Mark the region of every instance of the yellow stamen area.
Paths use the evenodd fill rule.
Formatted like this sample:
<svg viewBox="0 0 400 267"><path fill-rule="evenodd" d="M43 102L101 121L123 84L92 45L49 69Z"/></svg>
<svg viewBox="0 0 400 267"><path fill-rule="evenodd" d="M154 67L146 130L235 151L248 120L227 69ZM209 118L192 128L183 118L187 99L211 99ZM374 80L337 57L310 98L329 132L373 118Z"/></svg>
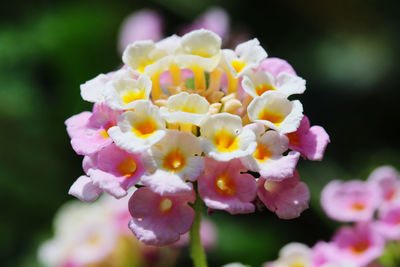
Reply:
<svg viewBox="0 0 400 267"><path fill-rule="evenodd" d="M86 243L90 246L95 246L99 244L101 240L101 238L99 234L92 234L87 238Z"/></svg>
<svg viewBox="0 0 400 267"><path fill-rule="evenodd" d="M159 206L161 212L165 213L171 210L173 204L171 200L167 198L163 198L160 203Z"/></svg>
<svg viewBox="0 0 400 267"><path fill-rule="evenodd" d="M365 205L362 203L352 203L354 204L350 207L354 210L357 211L361 211L365 209Z"/></svg>
<svg viewBox="0 0 400 267"><path fill-rule="evenodd" d="M273 154L268 148L265 144L258 143L256 150L253 154L253 156L257 161L262 162L266 161L269 157L270 158Z"/></svg>
<svg viewBox="0 0 400 267"><path fill-rule="evenodd" d="M134 90L128 92L122 96L123 103L126 104L130 103L136 100L145 99L145 90Z"/></svg>
<svg viewBox="0 0 400 267"><path fill-rule="evenodd" d="M264 109L259 113L258 119L259 117L259 120L264 120L269 121L273 123L278 126L285 118L281 113L268 110Z"/></svg>
<svg viewBox="0 0 400 267"><path fill-rule="evenodd" d="M154 61L150 60L141 60L137 67L137 71L140 71L138 72L143 73L146 67L146 66L150 65L154 63Z"/></svg>
<svg viewBox="0 0 400 267"><path fill-rule="evenodd" d="M136 171L137 170L137 166L135 160L129 156L122 161L120 163L117 167L117 169L119 173L127 178L131 177Z"/></svg>
<svg viewBox="0 0 400 267"><path fill-rule="evenodd" d="M243 62L238 60L234 61L232 61L231 64L234 69L236 72L237 73L238 73L243 70L243 68L247 65Z"/></svg>
<svg viewBox="0 0 400 267"><path fill-rule="evenodd" d="M109 131L107 130L113 126L116 126L112 123L111 123L107 125L106 125L103 130L99 132L99 135L103 137L105 139L107 139L111 137L109 136L107 131Z"/></svg>
<svg viewBox="0 0 400 267"><path fill-rule="evenodd" d="M206 51L204 50L199 49L191 52L192 55L196 55L201 57L208 58L212 57L212 55Z"/></svg>
<svg viewBox="0 0 400 267"><path fill-rule="evenodd" d="M181 71L179 67L175 64L172 64L169 69L171 76L173 84L173 85L177 86L180 85L181 81Z"/></svg>
<svg viewBox="0 0 400 267"><path fill-rule="evenodd" d="M228 92L226 93L230 94L236 92L238 87L238 83L239 79L238 78L234 78L229 72L227 72L228 82Z"/></svg>
<svg viewBox="0 0 400 267"><path fill-rule="evenodd" d="M140 137L141 138L147 138L153 134L157 129L157 125L155 121L154 120L150 118L147 118L135 124L133 128L132 127L132 132L134 132L136 136Z"/></svg>
<svg viewBox="0 0 400 267"><path fill-rule="evenodd" d="M193 73L195 81L195 89L200 90L205 90L206 88L206 81L205 77L204 70L198 66L192 66L191 69Z"/></svg>
<svg viewBox="0 0 400 267"><path fill-rule="evenodd" d="M277 89L273 86L269 84L264 84L262 85L258 85L255 89L256 92L258 96L261 96L264 92L276 90Z"/></svg>
<svg viewBox="0 0 400 267"><path fill-rule="evenodd" d="M239 147L238 142L239 144L239 139L234 135L228 131L224 129L223 129L216 133L214 141L218 151L223 152L229 152L237 150Z"/></svg>
<svg viewBox="0 0 400 267"><path fill-rule="evenodd" d="M182 169L185 165L186 163L186 159L183 153L176 149L167 154L163 162L163 167L171 171L178 171Z"/></svg>
<svg viewBox="0 0 400 267"><path fill-rule="evenodd" d="M300 146L300 142L299 135L298 136L297 132L294 132L290 133L286 134L286 135L289 139L290 144L297 146Z"/></svg>
<svg viewBox="0 0 400 267"><path fill-rule="evenodd" d="M219 194L227 195L231 195L235 194L236 190L236 186L233 179L227 174L223 174L217 178L215 182L216 190Z"/></svg>
<svg viewBox="0 0 400 267"><path fill-rule="evenodd" d="M356 254L361 254L365 252L369 247L369 243L366 241L362 241L360 242L359 242L355 244L350 247L351 251Z"/></svg>
<svg viewBox="0 0 400 267"><path fill-rule="evenodd" d="M293 263L289 266L292 267L305 267L306 265L302 263L296 262L294 263Z"/></svg>
<svg viewBox="0 0 400 267"><path fill-rule="evenodd" d="M160 73L156 74L151 77L152 85L151 95L153 100L154 101L160 98L162 91L160 84L159 78L160 78Z"/></svg>

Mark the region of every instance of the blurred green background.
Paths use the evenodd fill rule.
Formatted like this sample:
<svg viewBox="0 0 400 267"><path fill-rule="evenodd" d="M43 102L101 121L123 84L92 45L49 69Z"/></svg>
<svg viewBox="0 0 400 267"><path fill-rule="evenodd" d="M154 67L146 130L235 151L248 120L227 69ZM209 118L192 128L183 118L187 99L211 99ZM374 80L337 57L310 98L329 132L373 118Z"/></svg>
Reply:
<svg viewBox="0 0 400 267"><path fill-rule="evenodd" d="M219 231L219 245L208 255L211 267L237 261L257 266L266 261L275 259L280 248L288 242L297 241L311 245L321 239L328 240L338 225L328 220L319 207L320 189L331 179L365 179L373 168L382 164L390 164L400 168L399 116L400 76L399 69L400 23L396 1L373 0L309 1L242 1L220 0L190 1L185 0L117 1L51 1L39 0L29 2L17 0L2 5L0 12L0 123L1 127L0 194L1 211L0 232L0 266L40 266L36 259L36 249L41 242L52 235L52 219L59 206L73 197L67 195L69 187L82 172L81 158L72 151L63 121L72 115L91 108L91 104L84 102L80 96L79 85L101 73L109 72L120 66L121 60L117 48L118 31L123 19L132 12L145 7L158 10L165 20L166 35L172 34L210 7L217 5L225 9L230 15L232 28L247 32L250 37L258 37L270 56L283 58L291 63L299 75L307 80L307 91L300 98L312 124L323 125L332 138L323 162L299 162L299 170L303 180L307 182L312 192L311 207L298 219L290 221L278 220L275 215L267 211L241 216L231 216L223 212L215 212L211 217L217 224ZM187 252L179 266L189 265Z"/></svg>

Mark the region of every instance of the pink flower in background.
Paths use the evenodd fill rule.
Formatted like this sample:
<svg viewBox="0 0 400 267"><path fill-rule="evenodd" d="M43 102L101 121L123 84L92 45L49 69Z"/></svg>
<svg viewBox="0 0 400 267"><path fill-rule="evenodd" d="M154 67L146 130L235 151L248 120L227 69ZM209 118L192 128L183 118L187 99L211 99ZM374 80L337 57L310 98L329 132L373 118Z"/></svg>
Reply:
<svg viewBox="0 0 400 267"><path fill-rule="evenodd" d="M184 27L181 33L184 34L191 31L198 29L202 29L203 28L214 32L220 36L224 41L228 36L230 25L229 16L223 8L214 7L209 9L199 17L191 24Z"/></svg>
<svg viewBox="0 0 400 267"><path fill-rule="evenodd" d="M379 212L379 219L375 224L376 227L379 232L386 238L390 240L400 240L400 205L396 205L398 206L393 206L387 207Z"/></svg>
<svg viewBox="0 0 400 267"><path fill-rule="evenodd" d="M210 250L212 249L216 246L217 238L217 230L215 224L211 221L205 217L201 219L201 226L200 233L201 241L203 246L206 250ZM172 245L177 246L185 246L189 245L190 239L189 233L184 233L186 234L181 235L180 239Z"/></svg>
<svg viewBox="0 0 400 267"><path fill-rule="evenodd" d="M83 112L72 117L65 121L67 127L67 131L71 139L71 144L76 153L82 155L90 155L112 143L112 141L107 132L108 129L117 124L117 119L121 112L119 111L112 110L104 104L95 104L93 108L93 112Z"/></svg>
<svg viewBox="0 0 400 267"><path fill-rule="evenodd" d="M225 210L232 214L243 213L249 213L254 212L255 208L253 203L250 202L256 198L256 180L250 175L242 172L246 171L240 161L236 159L228 162L219 162L211 158L206 158L206 168L203 175L198 178L198 187L199 193L208 208Z"/></svg>
<svg viewBox="0 0 400 267"><path fill-rule="evenodd" d="M336 220L345 222L362 221L368 221L372 219L374 213L380 202L380 196L377 188L366 182L356 180L345 182L335 180L326 185L321 194L321 201L322 207L327 215L331 218Z"/></svg>
<svg viewBox="0 0 400 267"><path fill-rule="evenodd" d="M190 230L196 214L188 204L188 202L194 203L195 199L195 194L193 190L184 193L180 195L166 195L162 196L152 192L148 187L143 187L136 190L129 201L129 208L132 218L129 224L129 228L133 231L138 240L148 245L153 245L162 246L170 244L179 240L180 236Z"/></svg>
<svg viewBox="0 0 400 267"><path fill-rule="evenodd" d="M156 11L144 9L133 13L125 19L121 27L119 35L119 45L118 43L119 51L122 53L129 44L139 40L150 40L157 41L163 38L163 22L161 17Z"/></svg>
<svg viewBox="0 0 400 267"><path fill-rule="evenodd" d="M289 141L289 148L295 151L300 152L303 157L310 160L314 160L318 161L322 160L325 150L327 146L330 141L329 136L326 132L323 127L319 126L312 126L310 129L310 123L308 117L304 116L297 131L287 134Z"/></svg>
<svg viewBox="0 0 400 267"><path fill-rule="evenodd" d="M295 171L293 176L288 177L281 181L270 181L260 177L257 182L258 188L257 194L260 199L266 206L271 211L276 213L279 218L284 219L292 219L300 216L301 212L308 208L308 203L310 199L310 193L306 184L300 181L300 177L297 171Z"/></svg>
<svg viewBox="0 0 400 267"><path fill-rule="evenodd" d="M395 203L400 204L400 176L398 172L393 167L389 166L383 166L375 169L370 175L367 181L379 189L382 199L384 205L389 205Z"/></svg>
<svg viewBox="0 0 400 267"><path fill-rule="evenodd" d="M333 243L338 249L341 259L351 261L355 263L360 267L365 266L377 258L383 253L385 244L383 237L377 232L371 224L367 223L360 223L354 226L345 226L339 229L333 238Z"/></svg>

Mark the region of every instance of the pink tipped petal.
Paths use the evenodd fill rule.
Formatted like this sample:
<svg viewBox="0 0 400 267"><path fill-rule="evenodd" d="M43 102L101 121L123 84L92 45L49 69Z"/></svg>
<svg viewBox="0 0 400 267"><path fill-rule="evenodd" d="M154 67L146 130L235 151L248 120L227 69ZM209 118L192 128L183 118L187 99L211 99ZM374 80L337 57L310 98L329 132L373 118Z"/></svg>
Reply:
<svg viewBox="0 0 400 267"><path fill-rule="evenodd" d="M193 210L188 204L188 202L193 202L195 198L194 191L190 191L179 196L162 196L153 192L149 188L143 187L135 191L129 202L129 209L132 216L133 217L129 224L129 227L140 241L148 245L152 245L161 246L168 245L178 240L180 236L190 230L194 220L195 214Z"/></svg>
<svg viewBox="0 0 400 267"><path fill-rule="evenodd" d="M322 207L328 216L333 219L344 222L361 221L367 221L371 219L380 201L380 197L378 189L365 182L356 180L354 181L345 182L337 181L333 181L326 185L321 194L321 201Z"/></svg>
<svg viewBox="0 0 400 267"><path fill-rule="evenodd" d="M245 169L239 160L235 159L228 162L219 162L207 157L206 162L206 169L203 175L198 178L198 189L200 195L208 208L225 210L232 214L254 212L255 208L252 202L256 195L256 182L254 177L240 171L245 171Z"/></svg>
<svg viewBox="0 0 400 267"><path fill-rule="evenodd" d="M66 120L67 131L71 139L71 144L76 153L82 155L90 155L112 143L112 142L107 133L107 129L113 125L116 125L117 118L120 112L113 111L104 104L94 104L93 113L88 112L84 112L74 116Z"/></svg>
<svg viewBox="0 0 400 267"><path fill-rule="evenodd" d="M90 169L88 173L88 174L93 182L94 185L100 188L106 192L107 193L117 198L121 198L127 195L127 191L123 188L122 189L121 185L118 180L115 179L115 176L106 172L96 169Z"/></svg>
<svg viewBox="0 0 400 267"><path fill-rule="evenodd" d="M279 73L284 72L286 72L290 74L296 75L296 73L291 65L286 61L282 59L271 57L273 58L268 58L263 61L259 66L257 70L266 71L272 74L276 77L277 77Z"/></svg>
<svg viewBox="0 0 400 267"><path fill-rule="evenodd" d="M321 161L323 158L323 156L326 149L327 145L330 141L329 135L328 135L323 127L319 126L314 126L310 127L309 119L305 116L304 116L297 131L292 133L287 134L290 140L289 147L291 149L297 151L301 153L303 157L310 159L308 160Z"/></svg>
<svg viewBox="0 0 400 267"><path fill-rule="evenodd" d="M268 209L276 213L279 218L284 219L291 219L299 217L302 212L307 209L310 198L310 193L306 184L299 181L299 175L297 171L293 175L279 182L275 181L268 181L260 177L257 182L258 188L258 196Z"/></svg>
<svg viewBox="0 0 400 267"><path fill-rule="evenodd" d="M276 160L272 159L271 158L270 163L267 168L262 168L259 172L262 177L271 180L276 181L280 181L288 177L292 177L296 167L296 166L300 156L300 153L293 151L292 151L286 156L280 157L280 158Z"/></svg>
<svg viewBox="0 0 400 267"><path fill-rule="evenodd" d="M119 148L114 144L111 144L101 150L101 151L90 157L85 157L84 162L84 168L92 180L94 184L109 194L117 198L125 197L128 189L139 181L140 177L144 174L145 170L141 158L141 154L131 154Z"/></svg>
<svg viewBox="0 0 400 267"><path fill-rule="evenodd" d="M310 160L318 161L322 161L324 153L327 146L330 141L329 135L328 135L323 127L319 126L312 126L309 131L309 132L304 138L304 153L306 157Z"/></svg>
<svg viewBox="0 0 400 267"><path fill-rule="evenodd" d="M141 10L132 14L125 19L121 27L119 37L119 49L121 53L123 52L128 45L136 41L141 40L150 40L157 41L161 39L163 35L163 23L162 19L158 13L154 11L150 10Z"/></svg>
<svg viewBox="0 0 400 267"><path fill-rule="evenodd" d="M190 182L186 182L179 176L173 173L161 170L157 170L152 174L144 175L141 180L143 184L147 186L154 192L162 195L167 194L179 194L187 192L192 190L192 185Z"/></svg>
<svg viewBox="0 0 400 267"><path fill-rule="evenodd" d="M365 266L383 254L384 250L385 243L382 237L374 228L371 224L366 223L362 223L354 226L345 226L339 229L333 238L333 242L339 250L339 254L343 260L348 260L354 262L358 266Z"/></svg>
<svg viewBox="0 0 400 267"><path fill-rule="evenodd" d="M74 183L70 188L68 194L69 194L76 197L81 200L86 202L90 202L96 200L102 192L102 190L95 185L94 185L92 181L89 177L85 176L80 176Z"/></svg>

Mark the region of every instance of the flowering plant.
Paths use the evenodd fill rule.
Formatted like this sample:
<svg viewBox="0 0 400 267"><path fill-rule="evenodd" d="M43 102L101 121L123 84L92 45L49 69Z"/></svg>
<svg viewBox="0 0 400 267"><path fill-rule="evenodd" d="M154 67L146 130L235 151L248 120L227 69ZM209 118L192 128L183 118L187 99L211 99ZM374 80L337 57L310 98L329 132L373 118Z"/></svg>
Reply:
<svg viewBox="0 0 400 267"><path fill-rule="evenodd" d="M224 210L232 214L255 212L254 202L257 197L280 218L287 219L298 217L308 206L309 191L306 185L300 181L296 166L300 156L312 160L321 160L329 138L324 129L319 126L310 127L309 119L303 115L303 107L299 100L289 100L290 96L303 93L305 89L305 80L299 77L286 61L269 57L256 38L238 45L234 50L221 48L221 39L217 34L203 29L190 32L180 37L174 35L155 43L149 40L135 42L127 46L122 57L124 65L120 70L106 74L102 74L80 86L82 99L94 103L93 111L80 113L68 119L66 123L72 146L77 153L84 156L83 167L86 174L78 178L71 187L69 193L84 201L94 201L103 191L117 198L125 197L132 186L138 187L129 200L129 210L132 217L128 226L139 240L149 245L164 246L177 241L183 233L191 231L192 257L197 267L206 265L205 256L200 243L199 230L202 201L211 210Z"/></svg>
<svg viewBox="0 0 400 267"><path fill-rule="evenodd" d="M354 180L344 182L336 180L329 183L322 191L321 202L323 209L330 218L341 222L354 223L354 225L342 226L334 235L330 242L319 241L311 248L299 243L291 243L281 249L279 259L264 265L270 267L298 266L307 267L329 267L333 266L346 267L398 266L398 256L400 236L400 175L393 167L383 166L374 170L366 181ZM382 265L375 260L383 255L386 250L387 257L381 260Z"/></svg>

